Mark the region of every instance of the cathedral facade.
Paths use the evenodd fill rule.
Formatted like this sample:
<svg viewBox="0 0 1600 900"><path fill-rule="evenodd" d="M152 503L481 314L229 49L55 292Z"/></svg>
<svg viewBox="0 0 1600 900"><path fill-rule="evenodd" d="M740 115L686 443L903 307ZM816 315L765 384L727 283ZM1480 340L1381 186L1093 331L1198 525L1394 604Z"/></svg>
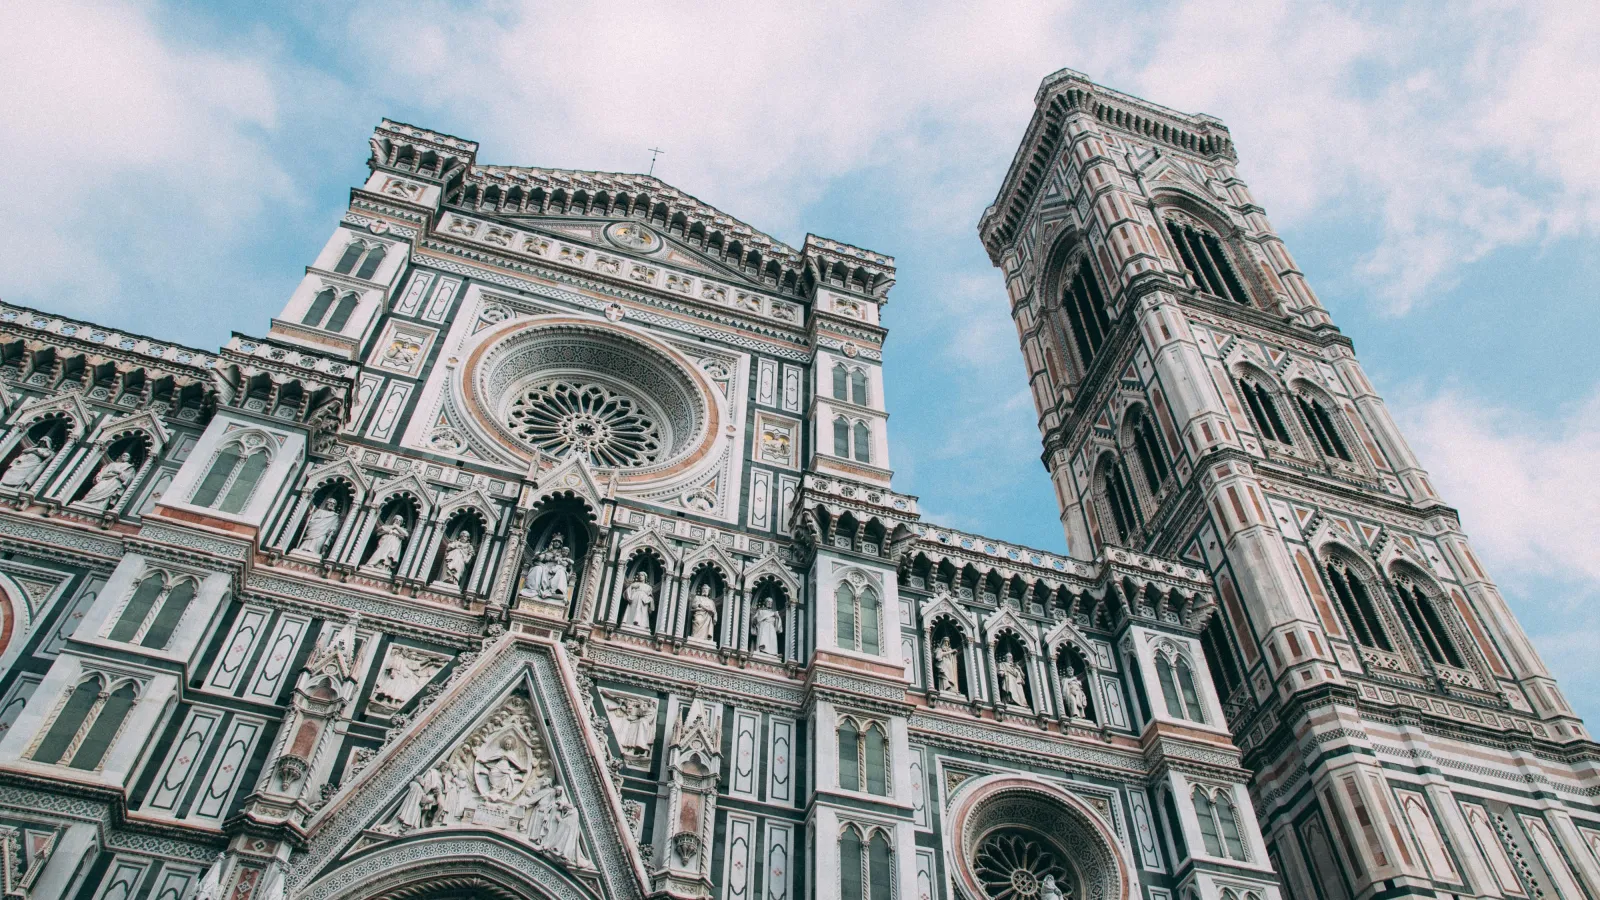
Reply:
<svg viewBox="0 0 1600 900"><path fill-rule="evenodd" d="M1113 92L1065 69L1046 80L1022 147L979 231L1009 290L1070 553L1040 551L929 523L893 484L881 360L894 258L812 234L794 248L652 177L478 163L476 143L385 119L369 144L369 174L276 319L214 352L6 304L0 316L0 895L89 900L375 900L379 898L704 898L708 900L1354 900L1380 896L1600 898L1597 750L1568 706L1238 175L1226 128Z"/></svg>

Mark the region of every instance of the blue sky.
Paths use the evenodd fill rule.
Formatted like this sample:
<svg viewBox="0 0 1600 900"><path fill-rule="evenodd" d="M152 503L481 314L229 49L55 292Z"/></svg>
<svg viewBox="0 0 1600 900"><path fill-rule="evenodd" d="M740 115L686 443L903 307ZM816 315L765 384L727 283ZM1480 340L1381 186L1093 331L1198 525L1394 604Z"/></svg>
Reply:
<svg viewBox="0 0 1600 900"><path fill-rule="evenodd" d="M897 487L921 496L928 519L1054 550L1063 546L1000 281L974 231L1023 132L1039 79L1064 65L1163 105L1218 115L1232 127L1245 176L1359 355L1577 708L1600 722L1600 695L1600 351L1600 118L1600 12L1591 2L1299 4L1187 0L1139 4L951 2L788 5L540 3L175 4L8 4L0 12L0 130L11 156L0 172L0 297L203 346L266 329L364 174L367 135L383 115L480 141L480 162L643 171L652 145L664 148L657 175L794 245L809 231L896 255L900 276L888 309L887 389Z"/></svg>

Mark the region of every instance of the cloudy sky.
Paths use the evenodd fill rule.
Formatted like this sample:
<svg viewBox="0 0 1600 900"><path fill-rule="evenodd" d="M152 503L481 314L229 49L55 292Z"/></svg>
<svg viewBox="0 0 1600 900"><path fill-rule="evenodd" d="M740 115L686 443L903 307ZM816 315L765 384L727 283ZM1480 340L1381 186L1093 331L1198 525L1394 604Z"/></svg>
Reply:
<svg viewBox="0 0 1600 900"><path fill-rule="evenodd" d="M922 497L927 518L1053 550L1063 546L1002 289L974 233L1024 129L1039 79L1064 65L1169 107L1218 115L1231 126L1249 182L1361 357L1575 704L1600 726L1600 385L1594 336L1600 325L1600 9L1593 2L1271 3L1201 0L1133 4L984 2L754 4L533 2L224 4L56 3L0 7L0 135L10 153L0 172L0 298L214 348L233 330L263 333L365 173L366 136L383 115L480 141L480 162L642 172L651 146L664 148L657 175L796 246L809 231L896 255L901 275L889 307L888 392L897 487Z"/></svg>

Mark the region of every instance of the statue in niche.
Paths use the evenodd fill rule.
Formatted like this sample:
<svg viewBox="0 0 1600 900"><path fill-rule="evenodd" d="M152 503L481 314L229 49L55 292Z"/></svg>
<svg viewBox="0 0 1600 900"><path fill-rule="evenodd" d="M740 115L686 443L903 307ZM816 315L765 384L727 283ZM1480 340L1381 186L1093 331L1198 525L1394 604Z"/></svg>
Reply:
<svg viewBox="0 0 1600 900"><path fill-rule="evenodd" d="M770 597L763 597L753 615L752 629L755 635L756 652L774 656L780 655L780 633L782 626L780 613L774 606Z"/></svg>
<svg viewBox="0 0 1600 900"><path fill-rule="evenodd" d="M340 525L341 518L336 500L329 496L308 517L303 535L295 551L322 558L330 548Z"/></svg>
<svg viewBox="0 0 1600 900"><path fill-rule="evenodd" d="M129 454L125 452L105 465L96 473L94 483L79 502L83 506L101 511L108 509L124 492L135 475L136 469L132 463Z"/></svg>
<svg viewBox="0 0 1600 900"><path fill-rule="evenodd" d="M0 479L0 486L12 488L24 488L32 483L55 455L55 448L49 436L44 436L34 445L24 450L12 462Z"/></svg>
<svg viewBox="0 0 1600 900"><path fill-rule="evenodd" d="M627 603L623 619L623 626L646 631L650 631L650 615L655 602L654 591L647 572L639 571L625 589L624 598Z"/></svg>
<svg viewBox="0 0 1600 900"><path fill-rule="evenodd" d="M960 651L952 645L949 636L944 636L940 641L934 652L935 670L938 681L938 688L942 693L960 694L958 673Z"/></svg>
<svg viewBox="0 0 1600 900"><path fill-rule="evenodd" d="M618 744L628 761L639 762L648 760L654 745L658 711L658 705L655 698L622 693L603 692L601 698Z"/></svg>
<svg viewBox="0 0 1600 900"><path fill-rule="evenodd" d="M714 633L718 611L717 601L711 596L709 584L702 583L690 600L691 624L690 640L700 642L715 643Z"/></svg>
<svg viewBox="0 0 1600 900"><path fill-rule="evenodd" d="M377 528L378 542L368 564L392 572L398 564L403 552L404 542L409 536L410 531L406 528L404 517L397 513L390 515L388 520Z"/></svg>
<svg viewBox="0 0 1600 900"><path fill-rule="evenodd" d="M572 566L572 554L561 535L557 534L551 540L548 546L538 554L533 565L529 569L520 595L549 602L565 603L568 595Z"/></svg>
<svg viewBox="0 0 1600 900"><path fill-rule="evenodd" d="M471 533L467 528L461 528L447 545L443 566L444 581L459 587L467 574L469 565L476 555L476 550Z"/></svg>
<svg viewBox="0 0 1600 900"><path fill-rule="evenodd" d="M1000 658L997 668L1007 701L1015 705L1023 707L1028 707L1025 685L1025 672L1014 655L1007 653Z"/></svg>
<svg viewBox="0 0 1600 900"><path fill-rule="evenodd" d="M1082 719L1086 717L1088 705L1088 695L1080 673L1075 672L1070 669L1062 676L1062 693L1069 717L1073 719Z"/></svg>

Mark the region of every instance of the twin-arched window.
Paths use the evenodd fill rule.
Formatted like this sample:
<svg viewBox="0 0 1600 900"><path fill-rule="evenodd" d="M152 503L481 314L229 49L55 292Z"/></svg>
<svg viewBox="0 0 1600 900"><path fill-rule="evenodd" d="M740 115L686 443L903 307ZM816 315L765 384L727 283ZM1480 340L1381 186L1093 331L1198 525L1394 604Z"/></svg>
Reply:
<svg viewBox="0 0 1600 900"><path fill-rule="evenodd" d="M182 578L173 583L161 572L151 572L139 583L107 637L113 641L138 644L149 649L164 649L196 595L197 583L191 578Z"/></svg>
<svg viewBox="0 0 1600 900"><path fill-rule="evenodd" d="M1163 648L1156 651L1155 658L1155 669L1166 709L1171 717L1202 723L1206 721L1194 676L1193 668L1183 654Z"/></svg>
<svg viewBox="0 0 1600 900"><path fill-rule="evenodd" d="M878 722L860 722L847 716L841 720L838 730L839 787L844 790L861 791L878 796L887 796L889 792L889 762L887 732Z"/></svg>
<svg viewBox="0 0 1600 900"><path fill-rule="evenodd" d="M261 447L250 450L238 442L230 442L217 455L190 501L195 506L215 508L225 513L240 513L248 503L270 461L269 453Z"/></svg>
<svg viewBox="0 0 1600 900"><path fill-rule="evenodd" d="M859 585L846 581L840 583L836 595L836 637L839 648L876 655L881 653L881 605L877 591L872 585L863 583Z"/></svg>
<svg viewBox="0 0 1600 900"><path fill-rule="evenodd" d="M863 406L868 405L867 378L864 368L856 367L848 369L841 363L836 363L832 371L833 398Z"/></svg>
<svg viewBox="0 0 1600 900"><path fill-rule="evenodd" d="M841 416L836 418L833 423L834 455L846 459L854 458L858 462L870 463L872 438L870 428L864 420L851 421Z"/></svg>
<svg viewBox="0 0 1600 900"><path fill-rule="evenodd" d="M1214 857L1244 861L1248 858L1242 838L1236 809L1227 790L1220 788L1210 790L1197 785L1192 794L1193 806L1207 854Z"/></svg>
<svg viewBox="0 0 1600 900"><path fill-rule="evenodd" d="M1142 515L1134 487L1126 467L1126 459L1108 459L1103 463L1100 477L1102 494L1111 514L1114 534L1107 535L1108 541L1125 545L1132 544L1143 525Z"/></svg>
<svg viewBox="0 0 1600 900"><path fill-rule="evenodd" d="M1166 223L1168 233L1199 290L1243 304L1249 304L1249 299L1216 235L1207 230L1169 219Z"/></svg>
<svg viewBox="0 0 1600 900"><path fill-rule="evenodd" d="M315 296L302 319L303 325L335 332L342 331L355 311L359 301L357 295L352 292L346 292L335 302L336 291L332 287L324 289Z"/></svg>
<svg viewBox="0 0 1600 900"><path fill-rule="evenodd" d="M139 694L139 684L129 679L108 690L108 679L104 675L93 673L81 679L68 695L51 726L32 755L33 761L48 764L65 764L77 769L92 771L98 769Z"/></svg>
<svg viewBox="0 0 1600 900"><path fill-rule="evenodd" d="M839 840L841 900L890 900L894 896L893 858L889 836L883 829L871 828L870 837L855 825L849 825L843 831Z"/></svg>
<svg viewBox="0 0 1600 900"><path fill-rule="evenodd" d="M386 255L386 247L381 244L368 244L360 240L349 243L334 270L340 274L354 274L357 278L371 279Z"/></svg>

